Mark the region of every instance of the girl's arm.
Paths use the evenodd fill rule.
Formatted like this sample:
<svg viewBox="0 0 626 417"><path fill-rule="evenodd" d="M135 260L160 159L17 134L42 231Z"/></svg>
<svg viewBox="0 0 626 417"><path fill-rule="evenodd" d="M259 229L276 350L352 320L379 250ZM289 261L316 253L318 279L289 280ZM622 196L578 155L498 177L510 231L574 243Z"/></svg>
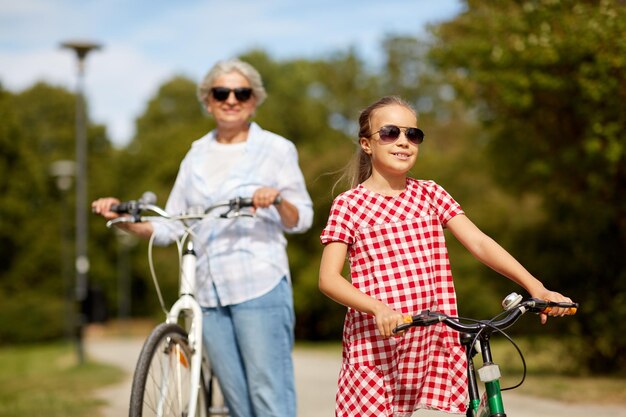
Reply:
<svg viewBox="0 0 626 417"><path fill-rule="evenodd" d="M342 276L342 272L347 252L347 244L339 242L331 242L325 246L323 252L321 260L319 276L319 287L322 292L330 298L339 303L355 310L369 314L374 315L379 333L384 337L389 337L393 335L392 330L398 325L402 323L403 316L399 313L380 301L362 292L356 288Z"/></svg>
<svg viewBox="0 0 626 417"><path fill-rule="evenodd" d="M502 275L507 277L527 290L531 297L559 302L571 302L571 300L557 292L547 290L542 283L525 269L518 261L496 242L484 233L464 215L457 215L445 225L461 243L480 261ZM568 309L556 309L549 315L564 315ZM546 322L547 316L542 313L541 318L542 323Z"/></svg>

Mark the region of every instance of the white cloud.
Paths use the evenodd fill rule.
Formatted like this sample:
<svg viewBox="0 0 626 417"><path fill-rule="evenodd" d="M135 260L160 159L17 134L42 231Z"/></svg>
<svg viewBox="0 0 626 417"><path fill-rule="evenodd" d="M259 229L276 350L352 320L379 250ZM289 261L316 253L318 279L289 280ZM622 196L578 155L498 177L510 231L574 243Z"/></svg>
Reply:
<svg viewBox="0 0 626 417"><path fill-rule="evenodd" d="M113 45L88 57L87 63L85 87L87 96L92 100L91 115L94 120L100 122L107 122L109 133L117 144L125 143L131 138L134 131L134 120L144 111L144 107L150 97L156 93L156 88L172 75L170 67L152 60L131 46Z"/></svg>
<svg viewBox="0 0 626 417"><path fill-rule="evenodd" d="M3 85L9 87L13 90L20 90L28 87L37 81L44 81L54 84L58 84L67 85L70 80L73 73L70 59L63 54L60 50L51 49L40 49L17 53L9 53L0 51L0 79Z"/></svg>

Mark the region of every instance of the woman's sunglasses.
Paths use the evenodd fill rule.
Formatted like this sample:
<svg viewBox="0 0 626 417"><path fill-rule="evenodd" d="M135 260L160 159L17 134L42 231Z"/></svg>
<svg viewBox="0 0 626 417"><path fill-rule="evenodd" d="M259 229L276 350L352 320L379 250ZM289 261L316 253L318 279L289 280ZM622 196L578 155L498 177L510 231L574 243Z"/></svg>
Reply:
<svg viewBox="0 0 626 417"><path fill-rule="evenodd" d="M404 130L404 133L407 139L414 144L422 144L424 137L424 133L421 129L412 127L401 127L394 125L383 125L379 131L375 132L367 137L370 137L376 134L379 134L380 141L385 144L389 144L395 142L399 137L402 130Z"/></svg>
<svg viewBox="0 0 626 417"><path fill-rule="evenodd" d="M234 92L236 99L240 102L244 102L248 101L251 97L253 92L251 88L245 87L231 89L226 87L211 87L211 93L214 99L222 102L227 100L231 92Z"/></svg>

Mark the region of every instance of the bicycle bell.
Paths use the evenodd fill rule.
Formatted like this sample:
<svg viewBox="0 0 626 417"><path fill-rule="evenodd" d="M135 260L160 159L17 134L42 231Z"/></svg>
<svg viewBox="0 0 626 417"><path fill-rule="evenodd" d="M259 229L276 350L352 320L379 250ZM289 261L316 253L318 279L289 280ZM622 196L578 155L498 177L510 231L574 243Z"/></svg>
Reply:
<svg viewBox="0 0 626 417"><path fill-rule="evenodd" d="M506 296L502 302L502 306L504 310L510 310L514 308L519 305L523 298L522 296L514 292L513 292Z"/></svg>

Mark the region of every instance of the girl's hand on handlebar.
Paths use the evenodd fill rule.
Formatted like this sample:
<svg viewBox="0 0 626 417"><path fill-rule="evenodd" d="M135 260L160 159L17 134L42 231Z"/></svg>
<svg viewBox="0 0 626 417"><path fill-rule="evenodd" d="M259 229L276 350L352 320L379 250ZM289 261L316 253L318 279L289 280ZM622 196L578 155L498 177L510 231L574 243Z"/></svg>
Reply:
<svg viewBox="0 0 626 417"><path fill-rule="evenodd" d="M262 187L257 189L252 196L252 200L255 208L265 208L269 207L274 204L276 200L279 195L279 191L273 188L267 187Z"/></svg>
<svg viewBox="0 0 626 417"><path fill-rule="evenodd" d="M398 326L404 322L404 316L400 313L386 305L382 304L375 312L375 320L378 331L381 336L387 338L393 336L401 335L404 332L394 333L393 334L393 330Z"/></svg>
<svg viewBox="0 0 626 417"><path fill-rule="evenodd" d="M547 289L538 294L533 294L533 297L545 300L556 302L571 303L572 301L570 298L566 297L561 294L557 292L551 291ZM548 312L540 314L541 319L541 323L544 324L547 322L547 317L550 316L561 317L569 314L569 308L563 308L553 307Z"/></svg>
<svg viewBox="0 0 626 417"><path fill-rule="evenodd" d="M92 208L92 213L100 215L107 220L111 220L120 217L118 213L111 211L111 207L114 205L120 204L120 200L116 198L112 197L106 197L104 198L100 198L92 202L91 206Z"/></svg>

